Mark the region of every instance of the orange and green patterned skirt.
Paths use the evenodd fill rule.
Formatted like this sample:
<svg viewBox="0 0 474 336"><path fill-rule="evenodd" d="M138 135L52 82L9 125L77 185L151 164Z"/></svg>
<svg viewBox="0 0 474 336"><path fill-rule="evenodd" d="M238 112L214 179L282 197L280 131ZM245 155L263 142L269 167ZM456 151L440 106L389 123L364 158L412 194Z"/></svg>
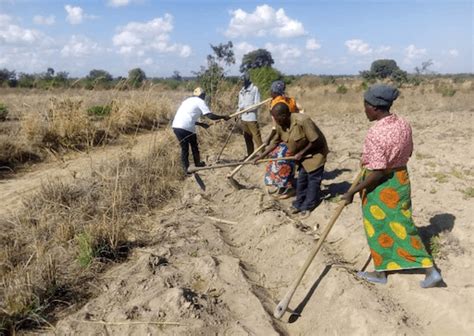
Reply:
<svg viewBox="0 0 474 336"><path fill-rule="evenodd" d="M410 181L406 167L389 173L387 180L368 193L363 193L362 200L362 208L365 231L376 271L399 270L403 269L426 268L433 266L433 259L427 252L420 238L412 219ZM366 174L371 174L368 170Z"/></svg>

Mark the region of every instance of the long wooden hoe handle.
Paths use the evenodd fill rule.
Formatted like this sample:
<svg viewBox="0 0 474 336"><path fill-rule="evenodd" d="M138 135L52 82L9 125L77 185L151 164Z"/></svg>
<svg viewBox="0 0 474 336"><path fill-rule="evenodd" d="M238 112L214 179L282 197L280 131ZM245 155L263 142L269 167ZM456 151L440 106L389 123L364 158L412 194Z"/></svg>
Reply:
<svg viewBox="0 0 474 336"><path fill-rule="evenodd" d="M271 101L271 98L269 98L259 103L252 105L242 110L229 115L230 118L237 116L255 109Z"/></svg>
<svg viewBox="0 0 474 336"><path fill-rule="evenodd" d="M273 314L275 318L281 318L288 307L289 303L305 273L310 265L312 261L320 249L323 243L330 231L332 227L338 218L345 206L345 202L341 201L330 221L324 230L321 236L316 245L310 253L305 262L303 266L300 270L297 277L289 289L285 296L279 303L275 309ZM357 185L363 174L364 170L361 170L353 181L351 186L349 190L351 190Z"/></svg>
<svg viewBox="0 0 474 336"><path fill-rule="evenodd" d="M219 161L220 158L231 137L237 124L237 121L234 121L234 123L231 129L231 130L228 135L223 146L220 151L217 157L217 160L215 161Z"/></svg>
<svg viewBox="0 0 474 336"><path fill-rule="evenodd" d="M265 144L262 144L261 146L257 148L254 152L245 159L244 162L247 162L254 158L259 151L265 147ZM235 168L232 172L227 175L227 178L231 178L245 165L241 164Z"/></svg>
<svg viewBox="0 0 474 336"><path fill-rule="evenodd" d="M253 164L254 162L255 161L242 161L238 162L220 164L217 164L209 166L201 167L192 167L188 168L188 173L192 173L203 170L218 169L218 168L235 167L235 166ZM277 161L287 161L296 160L294 156L290 156L292 157L275 158L261 159L255 162L257 163L263 163ZM303 158L307 158L311 156L306 156Z"/></svg>

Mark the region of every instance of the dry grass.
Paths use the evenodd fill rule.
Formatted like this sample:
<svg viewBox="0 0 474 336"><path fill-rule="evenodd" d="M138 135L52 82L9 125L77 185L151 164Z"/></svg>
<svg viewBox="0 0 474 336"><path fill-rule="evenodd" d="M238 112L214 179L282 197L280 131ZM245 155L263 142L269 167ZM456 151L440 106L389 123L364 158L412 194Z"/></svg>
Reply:
<svg viewBox="0 0 474 336"><path fill-rule="evenodd" d="M112 141L124 133L130 133L153 129L168 124L180 99L186 93L180 92L162 92L152 87L145 90L133 91L95 91L73 90L53 92L21 91L5 90L2 100L9 108L11 121L7 127L1 129L4 136L0 137L0 165L12 169L19 164L27 162L31 159L37 161L46 158L49 150L60 152L71 150L83 150ZM111 105L111 113L102 118L97 118L88 114L87 110L94 105Z"/></svg>
<svg viewBox="0 0 474 336"><path fill-rule="evenodd" d="M4 221L0 235L0 243L3 247L0 256L0 330L14 330L20 328L40 325L51 319L56 308L80 301L89 295L90 289L87 285L108 261L124 259L131 245L143 243L147 239L140 230L144 218L149 212L162 206L175 193L182 178L181 170L177 168L178 156L177 149L167 144L175 139L171 132L167 131L160 142L145 158L140 160L124 155L117 163L94 172L89 179L75 180L71 185L56 181L44 184L40 190L24 201L25 206L18 216Z"/></svg>

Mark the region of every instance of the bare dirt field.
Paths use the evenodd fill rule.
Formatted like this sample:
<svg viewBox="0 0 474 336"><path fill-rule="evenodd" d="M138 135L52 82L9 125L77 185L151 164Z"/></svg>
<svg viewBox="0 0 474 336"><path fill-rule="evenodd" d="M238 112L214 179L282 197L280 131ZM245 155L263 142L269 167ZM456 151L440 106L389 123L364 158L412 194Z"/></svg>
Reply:
<svg viewBox="0 0 474 336"><path fill-rule="evenodd" d="M320 87L312 90L295 87L289 89L325 134L331 151L325 170L323 189L327 199L303 221L287 212L292 200L275 200L263 190L263 166L246 166L234 178L245 187L236 191L225 178L230 168L203 171L198 174L204 184L199 185L194 176L184 179L177 195L163 208L146 217L148 244L133 249L125 262L116 264L100 275L95 296L85 303L71 306L57 313L55 323L42 329L22 332L27 334L88 335L382 335L470 335L474 333L474 276L472 257L474 241L472 228L474 167L472 143L474 103L471 90L456 93L455 97L443 97L433 92L420 92L420 88L404 89L400 98L394 103L393 111L411 121L415 144L414 154L408 165L412 184L413 217L444 278L445 284L439 288L421 289L418 283L425 275L415 272L392 273L386 286L365 283L354 275L367 264L369 253L363 229L359 199L345 208L299 286L289 306L297 315L286 314L279 320L272 316L275 306L283 297L337 206L337 196L346 190L360 168L356 153L360 153L365 133L370 126L362 110L362 93L352 88L345 96ZM66 179L74 184L75 174L86 175L104 159L112 161L121 147L105 147L87 154L66 157L61 164L53 163L40 164L14 178L0 181L0 216L21 211L21 198L48 179ZM145 152L163 130L136 137L128 144L135 156ZM244 156L244 139L235 133L221 160L235 160ZM214 162L220 147L208 146L203 132L201 149L208 164ZM271 131L268 125L263 128L264 137Z"/></svg>

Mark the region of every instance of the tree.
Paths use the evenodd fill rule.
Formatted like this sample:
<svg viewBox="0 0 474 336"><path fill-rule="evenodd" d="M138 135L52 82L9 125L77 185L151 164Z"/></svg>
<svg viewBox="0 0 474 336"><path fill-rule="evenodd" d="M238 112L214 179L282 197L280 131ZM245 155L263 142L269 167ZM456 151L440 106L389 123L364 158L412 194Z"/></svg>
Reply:
<svg viewBox="0 0 474 336"><path fill-rule="evenodd" d="M233 42L229 41L225 44L220 43L220 44L216 46L210 45L215 55L216 56L210 55L208 55L208 59L210 57L216 60L220 63L223 63L228 66L235 64L235 58L233 50Z"/></svg>
<svg viewBox="0 0 474 336"><path fill-rule="evenodd" d="M394 71L399 70L399 68L395 60L389 59L382 59L374 61L371 65L371 67L370 71L374 74L376 78L385 78L390 77L393 73Z"/></svg>
<svg viewBox="0 0 474 336"><path fill-rule="evenodd" d="M133 68L135 69L131 69L128 73L128 80L130 83L132 87L137 87L141 86L143 82L146 78L146 74L145 73L142 69L138 68Z"/></svg>
<svg viewBox="0 0 474 336"><path fill-rule="evenodd" d="M45 78L50 79L54 76L55 72L55 70L53 68L49 67L49 69L48 67L45 75Z"/></svg>
<svg viewBox="0 0 474 336"><path fill-rule="evenodd" d="M37 75L34 74L20 73L18 77L18 86L24 88L33 88L36 86L37 82Z"/></svg>
<svg viewBox="0 0 474 336"><path fill-rule="evenodd" d="M110 83L112 82L113 78L111 74L104 70L96 69L94 69L89 72L89 75L85 78L84 87L87 89L93 89L99 87L104 88L106 89L110 87Z"/></svg>
<svg viewBox="0 0 474 336"><path fill-rule="evenodd" d="M432 74L433 72L428 69L434 64L432 60L430 59L421 63L421 68L417 66L417 67L414 68L416 74L419 75L428 74Z"/></svg>
<svg viewBox="0 0 474 336"><path fill-rule="evenodd" d="M90 71L88 77L87 75L87 79L94 81L101 81L108 82L112 81L113 78L111 74L104 70L102 70L94 69Z"/></svg>
<svg viewBox="0 0 474 336"><path fill-rule="evenodd" d="M248 53L243 56L241 65L240 66L240 72L244 73L249 70L262 67L270 67L275 63L270 52L264 49L258 49Z"/></svg>
<svg viewBox="0 0 474 336"><path fill-rule="evenodd" d="M173 71L172 79L178 81L182 81L182 76L181 76L179 71L175 70L176 71Z"/></svg>
<svg viewBox="0 0 474 336"><path fill-rule="evenodd" d="M371 67L369 71L361 71L360 73L363 78L367 80L372 81L376 79L384 79L389 78L399 83L407 81L407 73L399 68L395 60L389 59L379 59L372 62Z"/></svg>
<svg viewBox="0 0 474 336"><path fill-rule="evenodd" d="M0 86L2 86L6 84L10 86L16 86L11 84L16 84L16 74L14 70L12 71L7 70L9 69L3 68L5 69L0 69Z"/></svg>
<svg viewBox="0 0 474 336"><path fill-rule="evenodd" d="M213 97L217 92L219 85L225 78L225 74L224 65L228 66L235 63L234 53L232 49L234 44L230 41L225 44L220 44L216 46L210 45L214 54L209 54L207 57L207 68L202 66L199 72L193 72L197 77L198 82L209 96Z"/></svg>

